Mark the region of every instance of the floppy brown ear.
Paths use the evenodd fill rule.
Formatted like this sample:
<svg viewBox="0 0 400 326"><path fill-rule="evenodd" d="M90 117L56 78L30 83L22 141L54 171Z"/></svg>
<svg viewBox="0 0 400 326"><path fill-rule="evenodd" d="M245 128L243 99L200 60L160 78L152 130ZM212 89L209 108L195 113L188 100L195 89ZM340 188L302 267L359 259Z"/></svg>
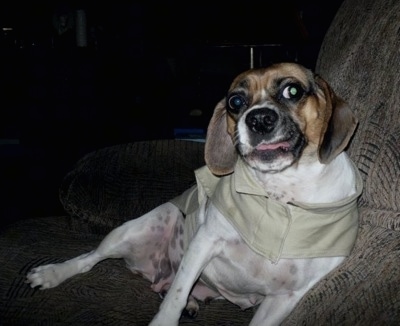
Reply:
<svg viewBox="0 0 400 326"><path fill-rule="evenodd" d="M213 115L209 123L206 137L205 150L205 162L213 174L218 175L225 175L233 172L237 157L237 153L232 140L232 136L234 133L234 123L233 118L227 114L225 106L226 101L223 98L216 106L214 110Z"/></svg>
<svg viewBox="0 0 400 326"><path fill-rule="evenodd" d="M336 156L344 150L348 144L356 128L358 121L356 117L346 102L336 95L329 85L322 78L318 77L317 82L324 91L326 100L326 105L331 107L331 111L327 108L332 113L327 118L323 132L322 139L319 149L319 156L320 162L326 164L333 160Z"/></svg>

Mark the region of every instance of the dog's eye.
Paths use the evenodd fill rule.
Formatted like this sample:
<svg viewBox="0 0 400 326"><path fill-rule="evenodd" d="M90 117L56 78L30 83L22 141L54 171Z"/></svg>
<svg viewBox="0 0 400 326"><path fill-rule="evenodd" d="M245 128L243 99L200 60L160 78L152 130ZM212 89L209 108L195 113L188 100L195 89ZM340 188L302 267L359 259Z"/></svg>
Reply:
<svg viewBox="0 0 400 326"><path fill-rule="evenodd" d="M229 98L228 99L228 109L234 113L237 113L242 107L246 105L246 101L245 100L242 96L238 95L233 95Z"/></svg>
<svg viewBox="0 0 400 326"><path fill-rule="evenodd" d="M287 99L296 99L300 98L303 94L304 92L302 88L299 85L295 84L290 84L283 89L282 96Z"/></svg>

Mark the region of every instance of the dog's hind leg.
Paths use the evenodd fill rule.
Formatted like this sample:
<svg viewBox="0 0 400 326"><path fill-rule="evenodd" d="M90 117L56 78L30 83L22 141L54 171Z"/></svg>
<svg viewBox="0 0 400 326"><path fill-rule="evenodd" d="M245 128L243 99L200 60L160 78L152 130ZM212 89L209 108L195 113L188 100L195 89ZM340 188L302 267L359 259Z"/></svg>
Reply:
<svg viewBox="0 0 400 326"><path fill-rule="evenodd" d="M61 263L41 266L32 269L27 275L27 282L32 287L40 286L40 289L48 289L56 286L72 276L90 271L94 265L105 259L112 258L124 258L127 262L131 270L141 274L150 280L154 282L154 267L148 258L149 252L154 246L162 247L162 241L169 241L170 233L166 237L164 229L172 228L168 225L175 225L176 221L181 215L180 211L172 204L166 203L156 208L150 212L138 218L127 222L113 230L107 235L96 249L92 251Z"/></svg>

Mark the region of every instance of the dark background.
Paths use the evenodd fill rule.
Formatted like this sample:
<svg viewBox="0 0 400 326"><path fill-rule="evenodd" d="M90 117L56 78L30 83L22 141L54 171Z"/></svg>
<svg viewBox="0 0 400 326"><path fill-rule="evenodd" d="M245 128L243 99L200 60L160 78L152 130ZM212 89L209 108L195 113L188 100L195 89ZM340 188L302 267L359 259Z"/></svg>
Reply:
<svg viewBox="0 0 400 326"><path fill-rule="evenodd" d="M297 61L313 70L323 37L342 1L281 0L277 1L245 1L234 3L211 1L151 1L3 1L0 5L0 191L0 224L3 226L20 218L64 214L58 199L58 188L63 177L84 154L101 147L140 140L176 137L174 131L178 128L196 128L204 131L217 101L223 97L233 77L249 67L249 48L242 45L265 45L255 48L255 66L281 61ZM74 21L77 10L84 10L86 15L87 47L77 47ZM61 17L66 18L66 26L61 26Z"/></svg>

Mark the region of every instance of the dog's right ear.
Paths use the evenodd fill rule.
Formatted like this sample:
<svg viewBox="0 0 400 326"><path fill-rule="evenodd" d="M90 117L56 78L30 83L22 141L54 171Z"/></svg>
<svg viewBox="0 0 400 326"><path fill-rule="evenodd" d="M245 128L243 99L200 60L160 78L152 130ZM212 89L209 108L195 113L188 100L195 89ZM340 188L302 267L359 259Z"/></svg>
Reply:
<svg viewBox="0 0 400 326"><path fill-rule="evenodd" d="M330 113L325 122L324 128L322 130L322 134L319 153L320 162L326 164L330 162L340 153L346 148L357 126L358 121L355 115L349 106L344 100L337 96L333 90L325 80L318 76L315 79L323 91L326 99L326 111Z"/></svg>
<svg viewBox="0 0 400 326"><path fill-rule="evenodd" d="M237 159L237 153L232 140L234 133L234 129L235 123L232 117L227 114L226 109L226 100L224 97L216 106L208 127L205 146L205 160L206 164L212 173L219 176L226 175L232 173Z"/></svg>

